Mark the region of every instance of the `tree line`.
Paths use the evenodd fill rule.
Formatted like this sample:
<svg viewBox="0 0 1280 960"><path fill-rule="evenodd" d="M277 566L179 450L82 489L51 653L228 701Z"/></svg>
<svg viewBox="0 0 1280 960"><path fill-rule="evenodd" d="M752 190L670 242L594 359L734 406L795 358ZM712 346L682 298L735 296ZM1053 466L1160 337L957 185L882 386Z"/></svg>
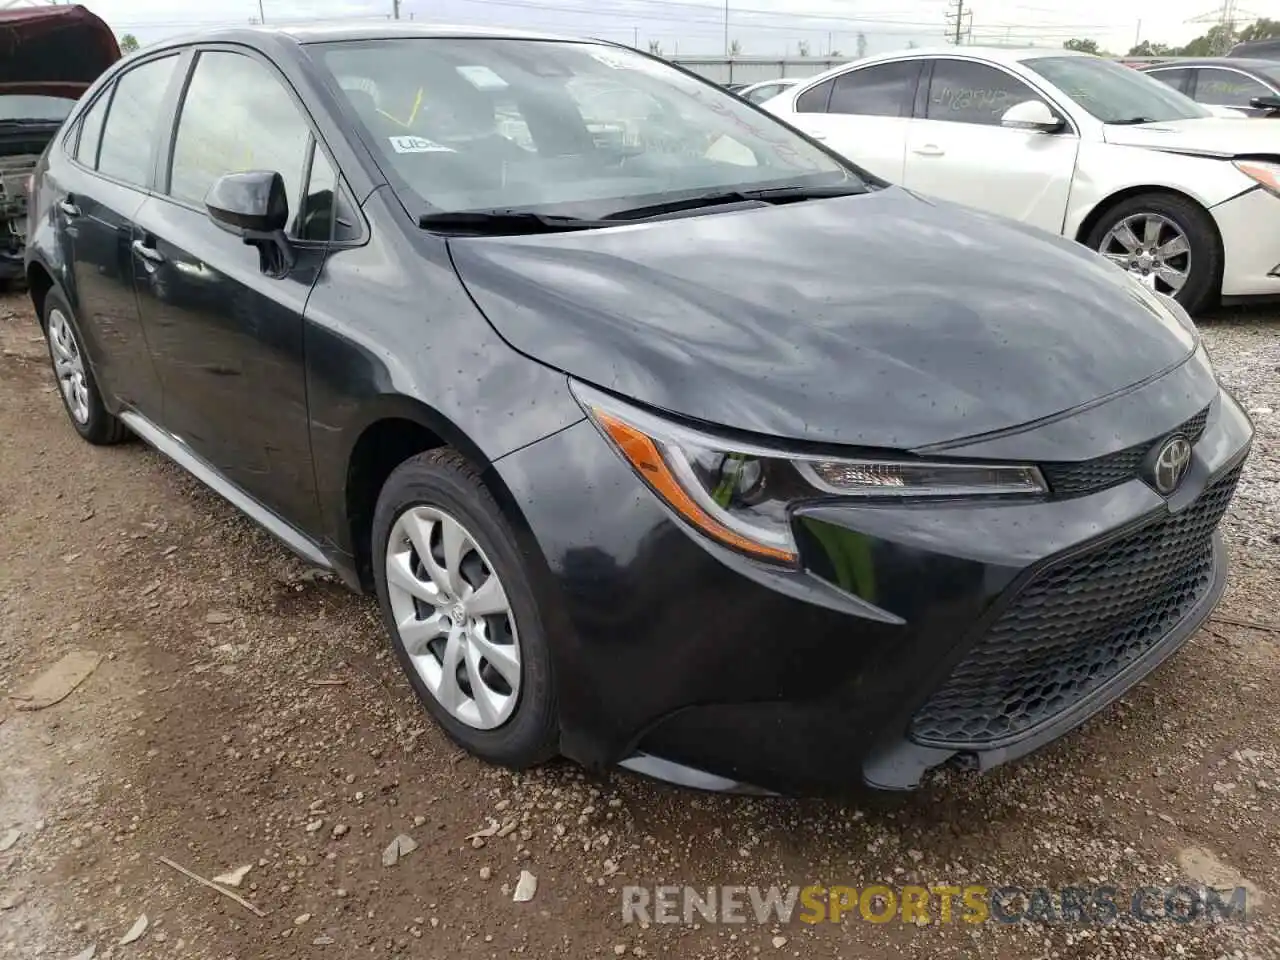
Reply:
<svg viewBox="0 0 1280 960"><path fill-rule="evenodd" d="M1145 40L1130 48L1125 56L1138 57L1200 57L1222 55L1228 52L1236 43L1280 37L1280 20L1260 18L1238 30L1231 24L1216 24L1204 34L1194 39L1184 46L1168 45ZM1064 48L1104 56L1118 55L1102 49L1095 40L1075 38L1063 43Z"/></svg>

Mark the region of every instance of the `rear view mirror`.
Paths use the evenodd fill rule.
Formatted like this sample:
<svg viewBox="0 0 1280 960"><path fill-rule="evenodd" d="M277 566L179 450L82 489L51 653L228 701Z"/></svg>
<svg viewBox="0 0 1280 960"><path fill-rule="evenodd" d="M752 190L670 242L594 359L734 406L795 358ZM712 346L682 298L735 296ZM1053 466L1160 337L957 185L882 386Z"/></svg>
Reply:
<svg viewBox="0 0 1280 960"><path fill-rule="evenodd" d="M289 215L287 193L281 174L270 171L251 171L223 175L214 182L204 200L209 218L221 228L241 237L245 243L258 247L262 272L272 277L283 277L293 268L296 257L285 233Z"/></svg>
<svg viewBox="0 0 1280 960"><path fill-rule="evenodd" d="M1271 112L1280 112L1280 96L1273 95L1251 98L1250 105L1255 108L1267 110Z"/></svg>
<svg viewBox="0 0 1280 960"><path fill-rule="evenodd" d="M1065 126L1065 120L1055 115L1044 101L1036 100L1028 100L1016 104L1005 112L1001 119L1001 125L1009 128L1048 133L1057 132Z"/></svg>

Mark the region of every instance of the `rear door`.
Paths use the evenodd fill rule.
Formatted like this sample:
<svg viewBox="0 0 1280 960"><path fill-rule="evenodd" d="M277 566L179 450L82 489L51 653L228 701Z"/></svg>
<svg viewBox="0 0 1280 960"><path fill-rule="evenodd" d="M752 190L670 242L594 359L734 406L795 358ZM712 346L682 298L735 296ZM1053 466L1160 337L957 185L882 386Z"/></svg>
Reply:
<svg viewBox="0 0 1280 960"><path fill-rule="evenodd" d="M141 311L163 385L165 421L174 435L235 485L294 526L313 530L317 512L305 383L302 316L309 292L324 260L328 212L332 210L334 168L322 149L316 150L309 119L287 82L269 62L240 48L208 48L198 52L177 112L155 194L137 215L136 242L146 275L139 285ZM223 174L265 169L281 174L288 190L296 264L283 278L264 274L257 249L212 222L203 201L214 181ZM328 204L321 215L305 206L305 183L327 181Z"/></svg>
<svg viewBox="0 0 1280 960"><path fill-rule="evenodd" d="M1069 125L1056 134L1005 128L1000 119L1011 106L1029 100L1042 100L1059 117L1064 113L1019 78L990 64L958 59L940 58L933 60L920 119L913 120L907 144L904 183L910 189L1016 219L1056 233L1061 232L1079 147L1079 137Z"/></svg>
<svg viewBox="0 0 1280 960"><path fill-rule="evenodd" d="M145 201L152 182L161 107L172 84L176 83L182 54L170 54L133 66L100 92L78 121L66 145L69 162L57 164L53 216L58 218L58 233L66 238L72 299L97 379L103 393L157 421L161 415L161 390L139 315L135 291L136 258L131 248L135 216Z"/></svg>
<svg viewBox="0 0 1280 960"><path fill-rule="evenodd" d="M922 60L908 59L874 64L850 70L800 93L795 101L794 114L786 116L790 122L868 171L893 183L903 183L906 143Z"/></svg>

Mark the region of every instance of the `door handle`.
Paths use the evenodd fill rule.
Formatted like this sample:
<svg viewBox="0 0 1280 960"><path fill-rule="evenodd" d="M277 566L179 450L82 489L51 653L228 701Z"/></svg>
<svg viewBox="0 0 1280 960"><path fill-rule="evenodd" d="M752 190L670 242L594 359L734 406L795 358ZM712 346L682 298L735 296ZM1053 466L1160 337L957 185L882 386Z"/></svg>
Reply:
<svg viewBox="0 0 1280 960"><path fill-rule="evenodd" d="M81 214L81 209L68 197L58 202L59 209L67 216L71 218L78 218Z"/></svg>
<svg viewBox="0 0 1280 960"><path fill-rule="evenodd" d="M164 264L166 257L153 247L148 245L142 240L135 240L132 244L132 250L138 255L149 262L158 264L163 262Z"/></svg>
<svg viewBox="0 0 1280 960"><path fill-rule="evenodd" d="M914 153L920 156L933 157L943 156L946 151L933 144L927 144L913 150Z"/></svg>

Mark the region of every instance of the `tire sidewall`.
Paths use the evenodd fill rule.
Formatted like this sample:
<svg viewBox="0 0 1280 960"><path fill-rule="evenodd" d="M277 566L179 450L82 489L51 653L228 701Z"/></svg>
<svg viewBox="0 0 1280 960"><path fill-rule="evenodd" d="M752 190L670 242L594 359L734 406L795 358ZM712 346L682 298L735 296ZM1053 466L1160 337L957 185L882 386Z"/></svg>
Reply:
<svg viewBox="0 0 1280 960"><path fill-rule="evenodd" d="M1135 215L1149 213L1164 217L1174 222L1186 237L1191 248L1192 272L1175 298L1189 313L1194 314L1207 306L1220 281L1222 269L1222 257L1217 234L1210 215L1192 201L1173 196L1153 194L1135 197L1122 202L1106 212L1095 225L1086 243L1097 253L1103 239L1118 222Z"/></svg>
<svg viewBox="0 0 1280 960"><path fill-rule="evenodd" d="M456 453L435 451L411 458L391 473L379 496L372 526L372 559L377 598L390 643L405 674L423 706L455 742L484 759L510 767L524 767L549 759L555 752L556 698L546 634L533 589L518 551L516 537L473 469L463 467ZM521 680L516 707L509 719L493 730L481 730L468 726L447 713L423 682L400 639L389 601L385 564L389 535L396 521L407 511L418 506L432 506L449 513L467 528L499 577L511 606L520 646Z"/></svg>
<svg viewBox="0 0 1280 960"><path fill-rule="evenodd" d="M41 320L45 333L51 366L55 377L55 386L67 417L74 429L85 439L93 443L110 443L117 431L115 420L105 407L85 344L85 339L77 318L64 298L55 288L47 293L44 303L44 312ZM55 309L62 313L73 333L84 370L88 400L88 418L83 424L75 418L58 381L51 336L49 332L49 317Z"/></svg>

